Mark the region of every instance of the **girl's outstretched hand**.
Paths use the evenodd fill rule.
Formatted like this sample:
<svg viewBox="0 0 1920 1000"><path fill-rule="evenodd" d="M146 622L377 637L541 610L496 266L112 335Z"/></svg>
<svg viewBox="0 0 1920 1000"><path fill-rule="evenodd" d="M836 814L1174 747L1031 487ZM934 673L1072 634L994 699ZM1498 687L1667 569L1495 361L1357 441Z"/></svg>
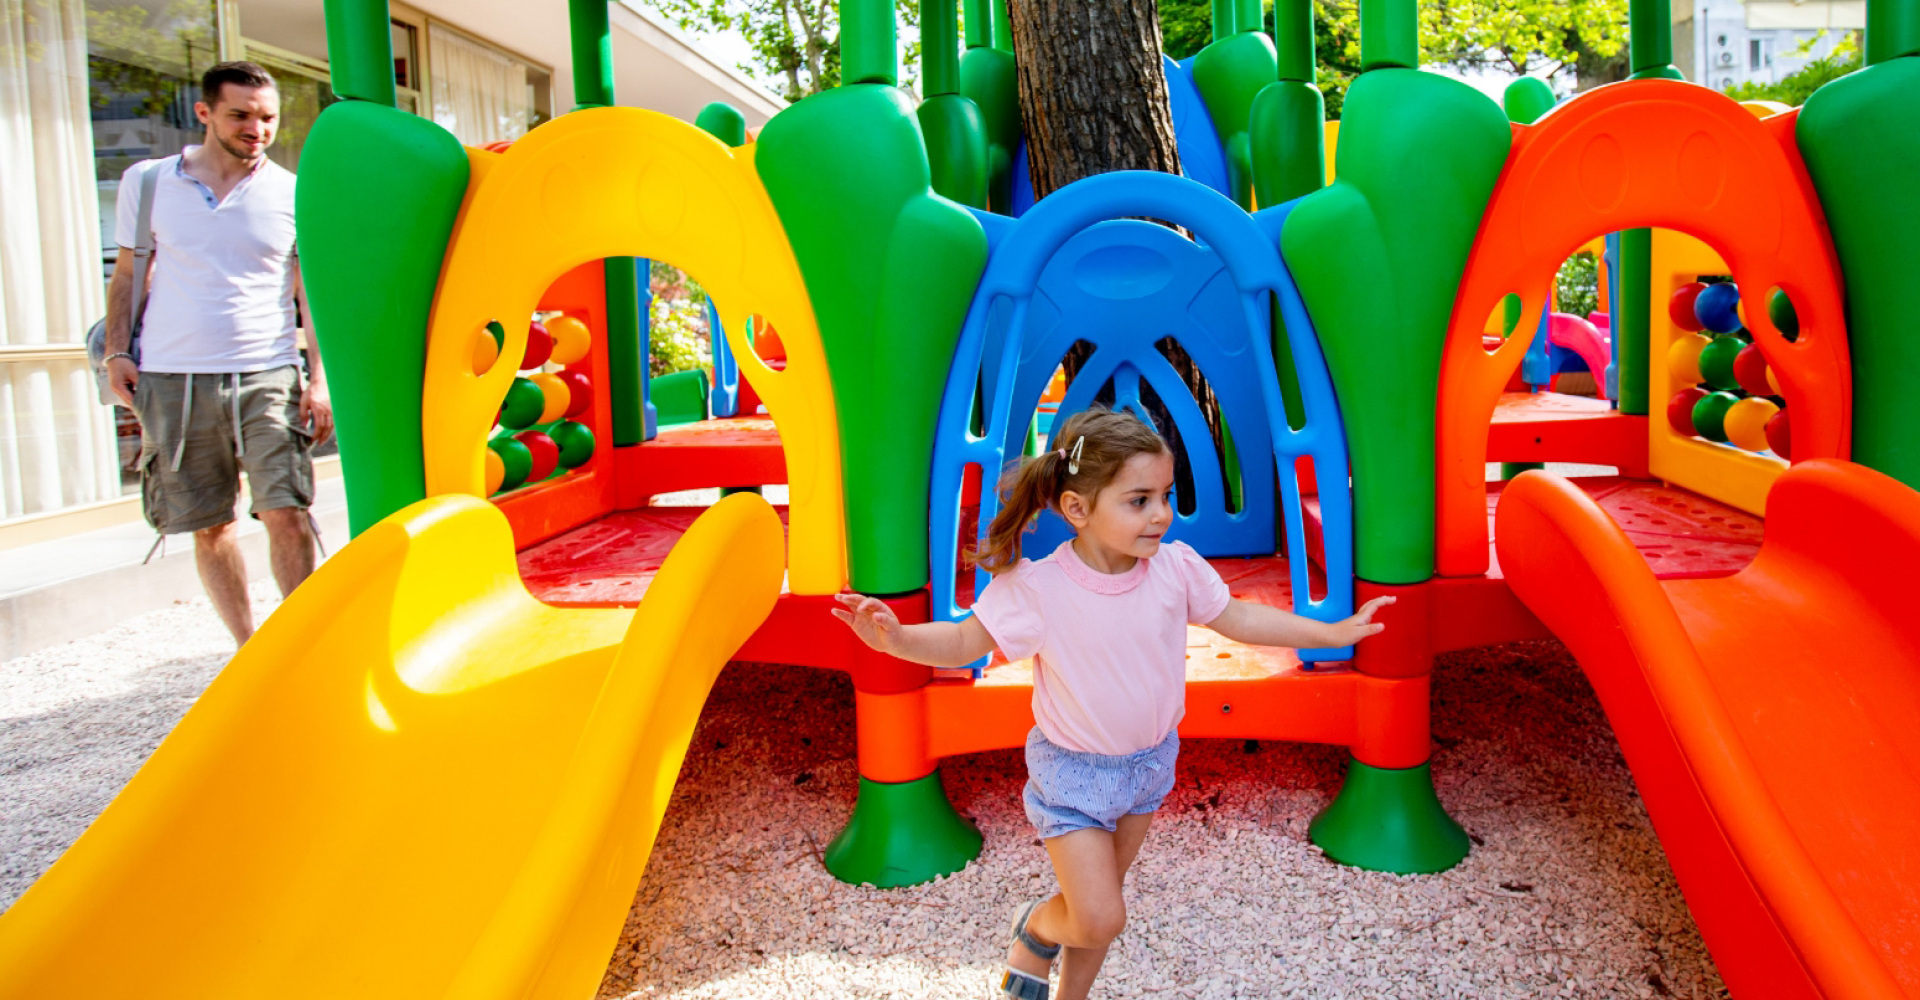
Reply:
<svg viewBox="0 0 1920 1000"><path fill-rule="evenodd" d="M836 594L836 600L844 607L831 609L833 615L849 625L860 639L870 647L884 653L894 652L903 636L903 627L898 618L883 601L869 596L851 593Z"/></svg>
<svg viewBox="0 0 1920 1000"><path fill-rule="evenodd" d="M1349 645L1367 637L1380 633L1386 627L1384 623L1376 623L1372 621L1374 614L1381 608L1396 602L1398 598L1391 596L1376 597L1367 602L1352 616L1336 624L1335 628L1350 636L1346 641L1331 645L1340 646Z"/></svg>

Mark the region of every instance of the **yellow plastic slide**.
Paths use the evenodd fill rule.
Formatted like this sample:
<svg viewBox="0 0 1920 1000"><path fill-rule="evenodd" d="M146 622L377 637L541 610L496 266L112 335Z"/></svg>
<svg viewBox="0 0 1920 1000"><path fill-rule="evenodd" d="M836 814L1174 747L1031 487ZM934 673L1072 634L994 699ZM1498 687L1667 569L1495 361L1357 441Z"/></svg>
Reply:
<svg viewBox="0 0 1920 1000"><path fill-rule="evenodd" d="M519 580L508 524L490 503L449 495L414 504L370 529L330 560L269 619L92 827L0 920L0 998L455 998L592 997L635 893L701 707L719 670L770 611L782 581L784 541L780 520L759 497L735 495L701 517L674 550L637 611L552 609L532 599Z"/></svg>

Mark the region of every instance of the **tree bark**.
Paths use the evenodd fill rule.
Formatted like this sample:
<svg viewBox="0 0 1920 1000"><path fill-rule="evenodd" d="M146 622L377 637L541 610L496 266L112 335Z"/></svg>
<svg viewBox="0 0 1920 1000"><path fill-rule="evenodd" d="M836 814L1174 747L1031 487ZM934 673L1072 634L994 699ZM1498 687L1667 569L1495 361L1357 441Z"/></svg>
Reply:
<svg viewBox="0 0 1920 1000"><path fill-rule="evenodd" d="M1181 171L1164 76L1156 0L1010 0L1009 11L1017 66L1022 119L1026 129L1030 171L1036 200L1084 177L1115 170L1138 169L1177 173Z"/></svg>

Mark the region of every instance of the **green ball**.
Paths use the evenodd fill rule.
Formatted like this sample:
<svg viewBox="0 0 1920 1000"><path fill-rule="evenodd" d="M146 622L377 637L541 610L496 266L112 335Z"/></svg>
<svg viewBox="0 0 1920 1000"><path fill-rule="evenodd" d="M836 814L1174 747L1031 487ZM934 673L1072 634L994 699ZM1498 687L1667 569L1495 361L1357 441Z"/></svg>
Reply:
<svg viewBox="0 0 1920 1000"><path fill-rule="evenodd" d="M526 445L510 436L503 436L490 442L489 447L501 458L505 473L500 490L503 493L516 488L524 483L532 470L533 458L531 451Z"/></svg>
<svg viewBox="0 0 1920 1000"><path fill-rule="evenodd" d="M1733 393L1722 391L1709 394L1696 403L1692 412L1692 420L1699 435L1711 441L1725 443L1729 440L1724 427L1725 415L1740 398Z"/></svg>
<svg viewBox="0 0 1920 1000"><path fill-rule="evenodd" d="M596 441L591 430L583 424L575 421L564 420L553 424L548 433L559 449L559 465L566 469L575 469L587 463L593 456Z"/></svg>
<svg viewBox="0 0 1920 1000"><path fill-rule="evenodd" d="M498 416L499 425L511 431L523 430L533 425L542 414L545 404L545 395L541 388L530 380L516 377L505 394Z"/></svg>
<svg viewBox="0 0 1920 1000"><path fill-rule="evenodd" d="M1734 362L1747 343L1740 338L1732 335L1717 336L1699 352L1699 367L1704 380L1715 389L1733 391L1741 388L1734 371Z"/></svg>
<svg viewBox="0 0 1920 1000"><path fill-rule="evenodd" d="M1774 289L1769 297L1768 304L1768 312L1770 320L1783 336L1790 340L1797 338L1799 331L1799 326L1796 312L1791 300L1781 289Z"/></svg>

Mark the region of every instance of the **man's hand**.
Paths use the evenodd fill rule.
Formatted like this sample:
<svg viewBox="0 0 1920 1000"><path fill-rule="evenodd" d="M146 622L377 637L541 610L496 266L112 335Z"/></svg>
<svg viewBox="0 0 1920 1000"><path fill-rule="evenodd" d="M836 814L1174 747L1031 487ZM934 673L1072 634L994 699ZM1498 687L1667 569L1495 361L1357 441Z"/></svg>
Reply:
<svg viewBox="0 0 1920 1000"><path fill-rule="evenodd" d="M324 385L319 385L309 382L303 391L299 406L299 419L302 425L310 425L313 441L316 445L325 441L333 434L333 415L328 392Z"/></svg>
<svg viewBox="0 0 1920 1000"><path fill-rule="evenodd" d="M134 404L134 393L140 378L138 367L129 357L114 357L106 362L109 387L130 409Z"/></svg>
<svg viewBox="0 0 1920 1000"><path fill-rule="evenodd" d="M858 637L870 647L884 653L891 653L896 649L903 635L903 627L897 617L885 603L876 598L852 593L841 593L835 597L844 608L831 608L833 615L850 625Z"/></svg>

